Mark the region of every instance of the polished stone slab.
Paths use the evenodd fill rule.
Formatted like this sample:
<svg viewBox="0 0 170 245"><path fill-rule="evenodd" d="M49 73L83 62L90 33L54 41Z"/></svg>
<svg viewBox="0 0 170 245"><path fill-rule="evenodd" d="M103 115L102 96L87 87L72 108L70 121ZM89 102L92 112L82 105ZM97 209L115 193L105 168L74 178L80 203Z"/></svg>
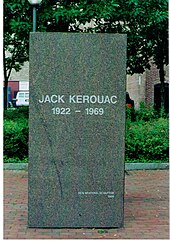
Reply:
<svg viewBox="0 0 170 245"><path fill-rule="evenodd" d="M30 42L30 106L29 125L30 129L29 138L29 184L28 223L29 227L68 227L72 228L81 227L122 227L124 218L123 210L124 202L124 150L125 128L125 92L126 70L126 36L121 34L50 33L31 33Z"/></svg>

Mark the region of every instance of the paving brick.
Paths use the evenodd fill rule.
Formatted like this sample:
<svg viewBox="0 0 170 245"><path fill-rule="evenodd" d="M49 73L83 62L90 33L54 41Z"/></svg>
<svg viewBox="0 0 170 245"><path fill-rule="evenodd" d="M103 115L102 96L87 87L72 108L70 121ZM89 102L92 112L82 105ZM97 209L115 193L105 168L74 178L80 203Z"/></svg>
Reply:
<svg viewBox="0 0 170 245"><path fill-rule="evenodd" d="M125 182L125 202L124 206L125 220L124 228L118 229L82 229L40 229L28 228L27 223L28 210L27 207L28 183L28 175L26 171L12 171L5 170L4 173L4 239L169 239L169 175L168 170L151 170L130 171L128 175L126 175Z"/></svg>

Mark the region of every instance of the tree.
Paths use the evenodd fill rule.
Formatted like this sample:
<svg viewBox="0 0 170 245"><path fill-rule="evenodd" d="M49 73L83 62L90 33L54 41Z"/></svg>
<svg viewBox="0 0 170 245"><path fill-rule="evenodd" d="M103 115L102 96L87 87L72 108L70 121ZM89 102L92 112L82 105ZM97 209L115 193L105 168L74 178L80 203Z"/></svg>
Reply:
<svg viewBox="0 0 170 245"><path fill-rule="evenodd" d="M161 106L164 110L165 100L165 71L164 66L168 64L168 0L150 0L146 1L138 0L133 0L129 1L129 6L131 10L131 18L128 24L130 32L129 35L133 35L135 39L134 43L132 37L132 42L129 49L130 55L128 54L129 69L131 73L137 72L139 73L144 71L144 69L149 69L151 63L155 64L159 70L160 81L161 85ZM133 50L136 50L135 55L133 54ZM136 68L135 62L138 66ZM137 44L137 49L135 48ZM133 62L130 64L131 60Z"/></svg>
<svg viewBox="0 0 170 245"><path fill-rule="evenodd" d="M29 60L29 34L32 30L32 6L28 2L28 0L14 0L12 1L8 0L4 0L4 7L3 5L4 13L4 41L3 50L4 72L4 109L7 109L7 94L8 82L12 69L19 71L22 67L24 63ZM62 11L59 12L57 21L56 14L58 6L67 6L67 4L71 4L72 1L67 1L45 0L38 10L41 17L42 18L38 18L38 31L68 31L68 25L70 24L63 20L62 15L63 17Z"/></svg>
<svg viewBox="0 0 170 245"><path fill-rule="evenodd" d="M131 74L138 73L143 73L146 69L150 69L151 63L155 64L159 70L160 79L161 85L161 107L164 108L165 100L165 71L164 66L168 64L168 0L149 0L145 1L141 0L120 0L116 2L120 5L115 9L117 10L110 13L107 8L107 15L102 14L102 22L101 20L101 16L95 16L95 20L96 24L95 31L98 32L121 33L126 33L128 38L127 55L127 73ZM81 24L81 16L79 16L79 21ZM104 3L106 4L106 1L102 1Z"/></svg>
<svg viewBox="0 0 170 245"><path fill-rule="evenodd" d="M4 67L4 109L8 108L7 107L7 92L8 82L12 69L19 71L24 63L24 62L28 60L29 33L31 26L30 24L31 22L30 18L31 14L27 1L22 1L16 0L10 1L4 0L4 43L3 47Z"/></svg>
<svg viewBox="0 0 170 245"><path fill-rule="evenodd" d="M40 21L46 29L46 31L74 31L78 32L82 31L79 27L79 25L84 24L86 24L86 22L90 22L93 19L97 20L101 20L101 18L106 17L110 15L114 12L116 11L116 7L118 7L117 0L81 0L61 0L59 1L46 1L42 2L42 7L40 11L40 16L41 20ZM55 4L51 5L51 8L48 2L55 2Z"/></svg>
<svg viewBox="0 0 170 245"><path fill-rule="evenodd" d="M160 72L162 107L164 104L164 78L165 74L163 66L168 64L168 0L150 0L146 1L140 0L58 0L44 0L38 10L38 31L66 31L81 32L79 31L89 32L126 33L128 38L127 55L127 71L129 74L142 73L147 69L149 69L152 61L156 65ZM28 60L28 37L31 30L32 17L31 8L26 0L13 0L12 3L8 0L4 0L4 50L9 52L11 56L4 57L4 71L5 85L7 85L7 81L12 68L18 71L26 60ZM82 30L79 25L89 23L93 20L93 27L87 27Z"/></svg>
<svg viewBox="0 0 170 245"><path fill-rule="evenodd" d="M76 1L66 0L64 1L60 1L58 8L53 14L53 18L59 20L67 22L66 29L68 31L70 26L70 31L82 31L82 30L79 25L89 23L92 19L94 23L94 27L86 27L83 31L88 32L126 33L128 40L127 53L127 73L131 74L138 73L143 73L146 69L150 69L152 63L156 65L159 70L161 89L161 107L164 108L165 100L165 71L164 66L168 64L168 0L149 0L145 1L141 0L99 0L82 0Z"/></svg>
<svg viewBox="0 0 170 245"><path fill-rule="evenodd" d="M29 33L32 29L32 7L29 5L28 0L15 0L11 1L7 0L4 0L4 44L3 48L4 66L4 109L7 109L7 94L8 82L12 69L18 71L23 67L24 62L28 61L29 57ZM100 17L102 12L100 6L96 5L101 1L77 0L59 0L61 1L53 0L47 0L42 2L41 6L38 9L38 31L69 31L70 23L74 23L76 19L81 13L87 3L89 7L94 1L95 3L96 11L100 9ZM86 20L90 20L93 15L93 11L89 10L84 15ZM110 0L108 2L112 2L115 0Z"/></svg>
<svg viewBox="0 0 170 245"><path fill-rule="evenodd" d="M141 0L135 0L101 1L95 0L91 1L85 0L87 1L79 1L81 11L75 16L77 21L72 20L72 26L74 30L80 31L79 27L81 23L89 22L93 19L95 23L93 28L86 28L85 32L96 32L119 33L126 33L128 38L127 55L127 73L131 74L138 73L143 73L146 69L150 69L152 63L156 65L159 70L161 89L161 107L164 108L165 100L165 71L164 66L169 64L168 63L168 0L149 0L145 1ZM72 5L72 13L76 10L78 6Z"/></svg>

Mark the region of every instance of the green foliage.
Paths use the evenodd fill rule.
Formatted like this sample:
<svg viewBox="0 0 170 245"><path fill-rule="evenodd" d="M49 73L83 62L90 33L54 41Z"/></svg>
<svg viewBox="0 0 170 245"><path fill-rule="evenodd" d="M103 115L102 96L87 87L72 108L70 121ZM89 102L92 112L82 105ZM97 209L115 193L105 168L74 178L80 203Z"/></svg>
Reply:
<svg viewBox="0 0 170 245"><path fill-rule="evenodd" d="M143 73L145 69L150 67L149 63L151 58L152 57L155 64L160 68L160 61L164 64L168 64L168 0L150 0L146 1L140 0L65 0L62 1L48 0L43 2L38 8L38 16L37 21L38 31L82 31L79 25L89 23L93 20L94 26L85 28L84 31L91 32L126 33L128 38L128 44L127 53L128 57L127 64L127 70L129 74L138 73ZM28 60L28 53L29 33L32 28L32 8L28 2L28 0L12 0L14 1L4 0L4 48L11 53L11 57L6 57L6 67L9 69L13 68L18 71L22 66L24 61Z"/></svg>
<svg viewBox="0 0 170 245"><path fill-rule="evenodd" d="M145 122L155 120L153 119L158 119L159 117L168 119L168 114L166 113L165 112L163 107L160 111L155 110L154 106L146 106L144 102L142 102L141 101L139 110L135 110L132 108L126 108L126 115L127 123L130 123L136 121L138 122L143 121Z"/></svg>
<svg viewBox="0 0 170 245"><path fill-rule="evenodd" d="M109 232L105 229L99 229L98 232L100 234L108 233Z"/></svg>
<svg viewBox="0 0 170 245"><path fill-rule="evenodd" d="M5 154L3 159L4 163L28 163L28 157L26 157L21 160L20 158L16 157L12 157L10 158L6 155Z"/></svg>
<svg viewBox="0 0 170 245"><path fill-rule="evenodd" d="M31 32L31 24L32 20L31 15L31 9L27 0L21 0L23 1L17 0L10 1L8 0L4 0L4 53L5 57L4 62L4 73L5 81L7 81L8 80L11 73L11 70L14 69L18 72L20 70L25 61L28 61L29 35L30 30Z"/></svg>
<svg viewBox="0 0 170 245"><path fill-rule="evenodd" d="M133 112L131 109L127 108L126 115L126 131L125 152L125 156L126 162L162 162L160 161L166 162L168 161L169 153L168 126L168 115L164 113L158 112L152 107L148 107L142 102L140 105L140 109Z"/></svg>
<svg viewBox="0 0 170 245"><path fill-rule="evenodd" d="M140 105L140 109L135 111L135 117L136 121L150 121L154 119L157 119L159 117L159 113L155 110L153 106L147 107L144 102L141 102Z"/></svg>
<svg viewBox="0 0 170 245"><path fill-rule="evenodd" d="M18 110L14 111L9 111L5 113L4 126L4 160L5 162L10 161L14 159L20 162L20 161L24 161L25 158L28 157L28 121L27 117L28 117L26 110L23 110L23 114L21 111Z"/></svg>
<svg viewBox="0 0 170 245"><path fill-rule="evenodd" d="M139 121L128 123L126 130L126 139L125 152L126 162L131 162L135 161L142 162L149 162L160 161L167 162L168 160L169 149L168 130L168 120L164 118L160 118L156 119L153 119L149 121L146 122L141 120Z"/></svg>
<svg viewBox="0 0 170 245"><path fill-rule="evenodd" d="M134 108L132 108L126 107L126 123L131 123L131 121L135 121L136 119L135 111Z"/></svg>
<svg viewBox="0 0 170 245"><path fill-rule="evenodd" d="M31 20L32 22L31 13L31 9L29 5L27 0L15 0L11 1L7 0L4 0L4 29L3 44L4 74L4 109L7 110L7 93L8 81L10 76L13 69L18 72L22 67L27 60L28 62L29 37L29 33L31 29Z"/></svg>
<svg viewBox="0 0 170 245"><path fill-rule="evenodd" d="M168 162L168 149L169 145L168 136L168 121L167 116L164 118L155 113L154 108L146 108L142 103L139 111L133 111L129 108L127 108L126 132L125 151L126 162ZM4 162L28 162L28 108L24 107L16 110L11 110L5 111L4 118Z"/></svg>
<svg viewBox="0 0 170 245"><path fill-rule="evenodd" d="M24 108L24 106L17 109L13 110L8 110L4 111L4 118L7 120L17 121L22 119L25 120L23 119L28 119L29 115L29 107L25 106Z"/></svg>

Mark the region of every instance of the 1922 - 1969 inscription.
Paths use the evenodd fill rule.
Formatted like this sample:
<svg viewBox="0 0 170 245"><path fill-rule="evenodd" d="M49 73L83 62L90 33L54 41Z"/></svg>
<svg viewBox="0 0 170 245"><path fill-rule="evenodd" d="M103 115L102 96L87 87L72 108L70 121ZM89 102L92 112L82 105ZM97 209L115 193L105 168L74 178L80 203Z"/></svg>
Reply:
<svg viewBox="0 0 170 245"><path fill-rule="evenodd" d="M72 228L81 227L123 227L124 185L124 161L125 105L126 57L126 36L117 34L46 33L31 33L30 44L30 80L29 151L28 223L29 227L68 227Z"/></svg>

